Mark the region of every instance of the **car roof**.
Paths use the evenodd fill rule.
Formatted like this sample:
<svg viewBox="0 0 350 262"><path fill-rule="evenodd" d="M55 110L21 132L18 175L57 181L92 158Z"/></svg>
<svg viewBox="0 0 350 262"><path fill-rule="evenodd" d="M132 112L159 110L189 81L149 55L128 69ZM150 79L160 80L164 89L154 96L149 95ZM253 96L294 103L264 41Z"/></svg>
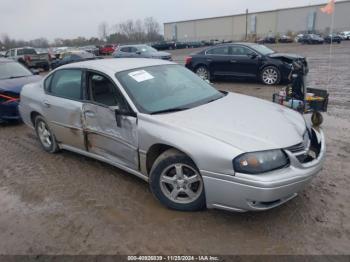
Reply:
<svg viewBox="0 0 350 262"><path fill-rule="evenodd" d="M160 65L175 64L175 63L164 60L157 59L137 58L110 58L108 59L103 59L93 60L81 62L65 65L60 67L60 69L77 68L91 69L108 72L109 73L114 74L118 72L130 70L139 68L143 67L154 66Z"/></svg>
<svg viewBox="0 0 350 262"><path fill-rule="evenodd" d="M126 45L122 45L119 47L137 47L146 46L150 46L146 44L128 44Z"/></svg>

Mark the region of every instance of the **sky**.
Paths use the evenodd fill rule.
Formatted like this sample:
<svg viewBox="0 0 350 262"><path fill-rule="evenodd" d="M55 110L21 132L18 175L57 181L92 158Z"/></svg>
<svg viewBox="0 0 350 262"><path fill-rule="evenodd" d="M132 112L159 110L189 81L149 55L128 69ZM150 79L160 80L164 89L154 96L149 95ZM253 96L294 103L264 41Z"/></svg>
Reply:
<svg viewBox="0 0 350 262"><path fill-rule="evenodd" d="M327 0L174 0L97 0L0 0L0 36L5 33L12 38L26 40L42 37L52 40L56 38L72 38L80 36L89 37L98 36L98 25L104 21L111 27L116 24L129 19L141 19L152 16L160 23L183 20L229 15L243 13L248 8L250 12L269 10L299 6L318 4L327 2Z"/></svg>

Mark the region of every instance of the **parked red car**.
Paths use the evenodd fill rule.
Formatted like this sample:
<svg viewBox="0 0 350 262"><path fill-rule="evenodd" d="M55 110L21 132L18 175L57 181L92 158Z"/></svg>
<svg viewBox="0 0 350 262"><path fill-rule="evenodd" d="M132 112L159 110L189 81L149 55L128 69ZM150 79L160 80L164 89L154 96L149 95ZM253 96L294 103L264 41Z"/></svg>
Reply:
<svg viewBox="0 0 350 262"><path fill-rule="evenodd" d="M108 45L101 46L99 50L100 54L103 55L111 55L116 49L116 45L110 44L106 44Z"/></svg>

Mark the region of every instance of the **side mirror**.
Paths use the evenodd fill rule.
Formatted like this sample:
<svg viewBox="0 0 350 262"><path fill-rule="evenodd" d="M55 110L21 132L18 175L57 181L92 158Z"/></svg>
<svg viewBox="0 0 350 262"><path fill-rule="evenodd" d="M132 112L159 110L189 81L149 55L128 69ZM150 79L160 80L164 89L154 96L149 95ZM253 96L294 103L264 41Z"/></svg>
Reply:
<svg viewBox="0 0 350 262"><path fill-rule="evenodd" d="M252 52L253 53L249 53L248 56L249 57L252 59L256 59L255 58L259 56L256 54L256 53Z"/></svg>
<svg viewBox="0 0 350 262"><path fill-rule="evenodd" d="M122 109L118 106L109 106L110 110L114 111L117 124L118 127L122 127L122 116L129 116L136 117L136 113L133 112L128 110Z"/></svg>

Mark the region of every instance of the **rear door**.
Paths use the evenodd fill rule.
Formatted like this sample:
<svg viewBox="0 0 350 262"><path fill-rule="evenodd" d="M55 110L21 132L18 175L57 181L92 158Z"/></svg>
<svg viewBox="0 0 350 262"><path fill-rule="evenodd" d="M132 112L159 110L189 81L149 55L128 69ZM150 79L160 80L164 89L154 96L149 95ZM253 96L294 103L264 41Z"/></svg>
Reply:
<svg viewBox="0 0 350 262"><path fill-rule="evenodd" d="M230 53L230 47L228 46L218 46L220 47L216 47L209 49L206 53L206 62L212 75L229 75L231 74Z"/></svg>
<svg viewBox="0 0 350 262"><path fill-rule="evenodd" d="M84 125L87 137L87 150L92 153L99 155L121 165L137 170L138 168L138 146L137 123L137 118L129 116L121 116L121 120L120 125L117 124L115 112L116 107L126 110L130 110L124 98L115 84L109 77L99 72L89 71L87 74L87 86L89 101L85 103L83 107L84 119Z"/></svg>
<svg viewBox="0 0 350 262"><path fill-rule="evenodd" d="M41 105L45 108L44 113L44 117L49 121L49 125L59 143L62 143L76 148L85 150L84 135L82 121L82 101L83 97L82 84L83 74L81 69L65 69L56 71L53 75L46 79L45 84L46 95Z"/></svg>

